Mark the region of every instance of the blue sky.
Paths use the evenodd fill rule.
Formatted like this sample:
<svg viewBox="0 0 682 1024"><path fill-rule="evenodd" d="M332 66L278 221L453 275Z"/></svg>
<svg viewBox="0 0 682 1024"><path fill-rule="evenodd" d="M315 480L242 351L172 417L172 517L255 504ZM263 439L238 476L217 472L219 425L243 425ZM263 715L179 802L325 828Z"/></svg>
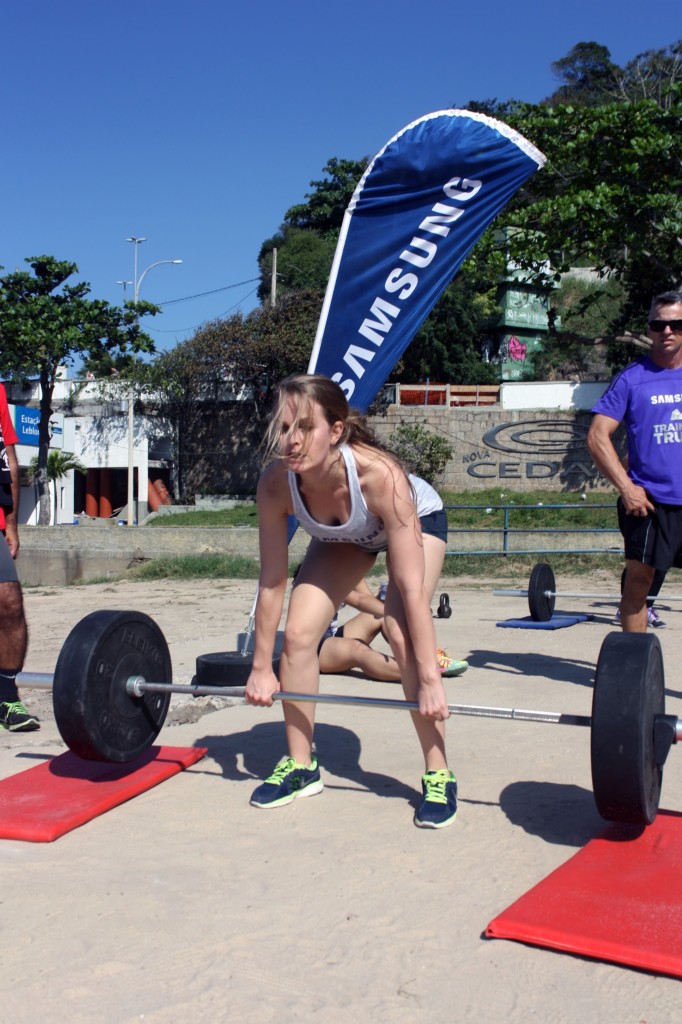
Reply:
<svg viewBox="0 0 682 1024"><path fill-rule="evenodd" d="M679 36L679 0L624 6L622 0L573 0L569 3L502 2L446 4L441 0L352 0L331 4L321 0L249 0L241 5L227 0L20 0L0 10L0 72L3 93L2 160L0 167L0 264L8 271L25 267L25 258L46 253L76 263L93 296L119 304L123 298L121 280L133 280L133 249L128 236L147 237L138 247L138 276L155 261L182 259L182 265L155 266L142 282L140 297L163 305L163 314L144 323L159 349L170 348L206 321L255 307L259 248L277 230L287 209L304 198L330 157L357 159L374 154L399 129L422 114L484 98L542 100L556 88L550 65L578 42L593 40L607 46L619 65L646 49L668 46Z"/></svg>

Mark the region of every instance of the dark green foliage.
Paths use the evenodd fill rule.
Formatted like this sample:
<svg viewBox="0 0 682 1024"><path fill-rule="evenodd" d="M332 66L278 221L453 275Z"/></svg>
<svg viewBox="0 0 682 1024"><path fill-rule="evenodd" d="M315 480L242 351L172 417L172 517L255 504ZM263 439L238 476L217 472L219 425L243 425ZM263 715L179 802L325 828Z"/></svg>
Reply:
<svg viewBox="0 0 682 1024"><path fill-rule="evenodd" d="M494 365L483 362L480 350L484 339L495 335L500 311L495 302L495 282L470 260L446 290L398 363L393 378L405 383L434 382L448 382L460 384L498 383L499 373Z"/></svg>
<svg viewBox="0 0 682 1024"><path fill-rule="evenodd" d="M333 260L336 244L336 234L321 235L311 230L293 229L285 226L272 238L263 243L259 256L261 279L258 291L259 298L264 305L270 305L272 294L273 249L277 249L275 296L278 302L296 290L313 291L323 295L326 287Z"/></svg>
<svg viewBox="0 0 682 1024"><path fill-rule="evenodd" d="M583 106L595 106L610 100L617 89L620 69L611 60L608 48L594 42L582 42L575 45L566 56L552 63L552 71L563 83L547 101L550 105L568 104L572 103Z"/></svg>
<svg viewBox="0 0 682 1024"><path fill-rule="evenodd" d="M453 450L449 442L443 437L428 430L422 424L402 424L387 439L386 444L401 460L411 472L433 484L442 473L452 456Z"/></svg>
<svg viewBox="0 0 682 1024"><path fill-rule="evenodd" d="M652 100L587 107L528 105L513 118L513 126L529 138L548 158L546 167L530 179L500 220L520 229L513 238L511 258L528 272L530 279L542 284L550 276L557 280L574 266L592 267L605 281L617 282L624 296L608 326L610 334L644 330L651 295L675 286L679 279L679 238L682 234L682 207L678 199L682 188L682 171L678 151L682 88L678 86L676 103L665 110Z"/></svg>
<svg viewBox="0 0 682 1024"><path fill-rule="evenodd" d="M307 202L293 206L285 213L285 224L290 227L311 230L323 235L340 230L343 216L359 181L368 163L368 158L357 160L350 160L331 158L322 170L328 177L310 182L314 190L306 195Z"/></svg>

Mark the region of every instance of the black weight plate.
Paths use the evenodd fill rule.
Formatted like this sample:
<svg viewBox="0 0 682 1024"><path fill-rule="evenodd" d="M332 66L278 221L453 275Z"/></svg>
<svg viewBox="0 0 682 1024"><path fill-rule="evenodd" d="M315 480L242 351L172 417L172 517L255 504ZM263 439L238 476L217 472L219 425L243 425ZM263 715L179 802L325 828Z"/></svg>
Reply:
<svg viewBox="0 0 682 1024"><path fill-rule="evenodd" d="M253 657L251 653L243 654L237 651L204 654L197 657L196 662L196 673L194 681L196 685L213 686L245 686L251 673ZM279 656L274 656L273 661L273 671L278 674L280 660Z"/></svg>
<svg viewBox="0 0 682 1024"><path fill-rule="evenodd" d="M554 573L549 563L538 563L532 568L528 588L528 601L531 618L535 621L550 621L555 605L555 593L556 589ZM550 592L552 596L548 597L546 592Z"/></svg>
<svg viewBox="0 0 682 1024"><path fill-rule="evenodd" d="M56 724L65 743L76 755L90 760L123 763L134 760L151 745L163 725L170 701L170 693L147 693L140 697L129 696L125 689L129 676L141 675L149 682L172 682L171 658L163 633L154 621L143 612L100 610L89 614L76 625L63 644L54 673L53 701Z"/></svg>
<svg viewBox="0 0 682 1024"><path fill-rule="evenodd" d="M614 632L607 635L602 645L597 666L593 697L591 735L591 761L593 788L598 811L607 820L649 825L656 816L660 798L662 779L662 768L656 764L654 749L654 720L656 715L664 714L665 704L663 659L659 639L652 634Z"/></svg>

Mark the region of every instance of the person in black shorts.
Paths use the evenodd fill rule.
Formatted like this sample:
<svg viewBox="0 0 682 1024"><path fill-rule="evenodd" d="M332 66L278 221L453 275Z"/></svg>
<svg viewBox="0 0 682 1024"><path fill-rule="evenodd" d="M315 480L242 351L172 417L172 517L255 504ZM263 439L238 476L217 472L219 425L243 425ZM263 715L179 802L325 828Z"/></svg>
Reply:
<svg viewBox="0 0 682 1024"><path fill-rule="evenodd" d="M651 342L650 350L615 376L607 390L593 409L594 416L588 434L587 445L597 468L619 491L619 523L624 539L626 574L620 610L622 629L627 632L645 632L648 624L647 597L651 594L656 570L665 573L682 555L682 290L660 293L652 301L649 313L647 334ZM611 439L621 423L625 426L627 441L627 462L623 464Z"/></svg>
<svg viewBox="0 0 682 1024"><path fill-rule="evenodd" d="M647 611L648 625L654 628L665 628L666 624L661 618L657 610L654 606L655 600L658 596L666 577L667 573L660 570L656 570L650 588L650 592L647 601ZM624 589L627 569L624 569L621 576L621 583L620 588L622 596ZM616 622L620 624L620 609L616 614Z"/></svg>
<svg viewBox="0 0 682 1024"><path fill-rule="evenodd" d="M11 732L22 732L36 730L41 726L35 715L30 714L19 698L16 682L16 677L23 667L28 641L28 632L24 610L22 592L15 563L19 551L18 514L20 488L18 464L15 451L17 436L11 421L4 386L0 384L0 726Z"/></svg>

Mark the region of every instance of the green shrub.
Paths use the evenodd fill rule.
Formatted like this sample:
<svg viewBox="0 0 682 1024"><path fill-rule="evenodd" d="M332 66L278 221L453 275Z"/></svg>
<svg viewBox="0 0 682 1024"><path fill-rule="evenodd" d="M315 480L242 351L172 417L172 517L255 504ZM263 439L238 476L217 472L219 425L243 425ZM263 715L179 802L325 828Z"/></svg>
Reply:
<svg viewBox="0 0 682 1024"><path fill-rule="evenodd" d="M387 439L386 444L407 466L411 472L433 484L436 479L442 474L453 453L452 446L445 438L429 431L421 424L403 424Z"/></svg>

